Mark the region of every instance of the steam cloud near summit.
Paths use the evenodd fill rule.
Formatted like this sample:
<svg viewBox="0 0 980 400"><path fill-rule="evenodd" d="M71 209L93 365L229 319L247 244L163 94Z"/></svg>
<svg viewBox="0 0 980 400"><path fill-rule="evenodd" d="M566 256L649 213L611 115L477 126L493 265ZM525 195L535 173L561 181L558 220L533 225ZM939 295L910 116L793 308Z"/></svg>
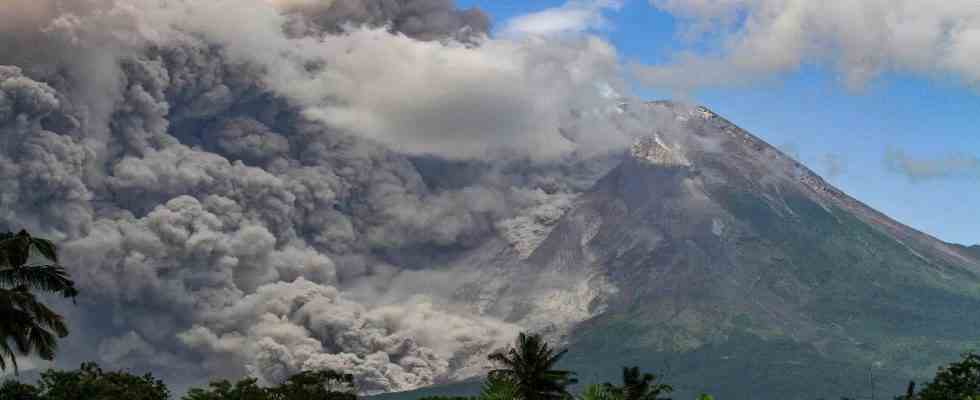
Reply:
<svg viewBox="0 0 980 400"><path fill-rule="evenodd" d="M568 165L622 147L638 125L614 124L607 114L615 112L624 90L615 49L599 39L582 34L549 41L533 36L487 38L488 20L479 10L458 10L450 0L305 1L269 0L7 0L0 15L0 186L0 228L26 228L57 239L84 294L78 307L65 307L75 329L60 358L66 367L90 358L112 367L149 368L171 381L198 383L207 377L251 375L272 383L305 368L326 367L354 372L366 392L403 390L479 373L486 353L509 342L519 327L454 300L453 294L468 272L442 266L429 259L406 261L392 254L425 254L426 249L466 249L507 230L537 229L535 220L555 219L589 180L568 172ZM483 166L457 185L427 183L413 156L473 162ZM526 163L518 174L505 168L508 162Z"/></svg>

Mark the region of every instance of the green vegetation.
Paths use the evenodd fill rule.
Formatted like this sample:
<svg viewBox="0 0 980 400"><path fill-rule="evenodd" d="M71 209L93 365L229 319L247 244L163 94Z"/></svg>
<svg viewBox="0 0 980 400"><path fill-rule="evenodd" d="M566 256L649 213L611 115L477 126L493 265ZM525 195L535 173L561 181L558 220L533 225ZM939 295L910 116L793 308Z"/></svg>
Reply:
<svg viewBox="0 0 980 400"><path fill-rule="evenodd" d="M282 384L271 387L261 387L255 379L245 379L233 384L226 380L212 382L207 389L196 388L191 390L184 396L182 400L305 400L309 399L322 400L357 400L356 387L353 376L328 370L319 371L305 371L290 377Z"/></svg>
<svg viewBox="0 0 980 400"><path fill-rule="evenodd" d="M36 386L10 381L0 385L0 400L171 400L171 394L163 382L154 378L149 374L138 376L123 371L105 372L94 363L85 363L77 371L59 371L51 370L44 372ZM283 384L270 387L260 387L254 379L245 379L235 383L224 380L211 383L206 389L196 388L189 391L181 400L357 400L356 389L352 376L330 371L306 371L288 378Z"/></svg>
<svg viewBox="0 0 980 400"><path fill-rule="evenodd" d="M567 389L574 381L573 372L553 369L565 351L554 351L539 335L521 334L513 347L507 351L491 355L490 359L502 367L489 373L478 396L439 396L419 397L418 400L516 400L537 399L574 400L668 400L673 387L659 381L656 375L641 372L638 367L623 367L621 384L606 383L586 385L576 396ZM41 379L34 385L15 381L7 381L0 385L0 400L169 400L174 398L163 382L148 374L139 376L123 371L106 372L93 363L85 363L76 371L49 370L41 373ZM226 380L213 381L205 388L194 388L186 393L180 400L357 400L357 386L353 376L330 370L300 372L275 386L262 386L253 377L234 382ZM966 353L961 360L940 368L934 380L926 384L921 391L915 392L915 384L910 382L905 394L894 400L980 400L980 354ZM701 394L695 400L715 400L711 395Z"/></svg>
<svg viewBox="0 0 980 400"><path fill-rule="evenodd" d="M669 385L660 383L656 383L657 378L655 375L648 373L641 374L639 367L624 367L622 375L623 382L622 386L614 386L611 384L605 384L610 390L616 398L624 400L662 400L661 394L669 394L674 389Z"/></svg>
<svg viewBox="0 0 980 400"><path fill-rule="evenodd" d="M962 360L940 368L934 380L930 383L918 394L914 394L914 384L910 384L909 390L903 400L954 400L959 399L972 400L980 397L980 354L968 353L963 355Z"/></svg>
<svg viewBox="0 0 980 400"><path fill-rule="evenodd" d="M169 400L170 392L162 381L155 379L149 374L138 376L119 371L105 372L94 363L84 363L78 370L70 371L49 370L42 373L40 380L36 387L20 384L7 383L0 387L0 399L21 400L109 400L120 399L143 400Z"/></svg>
<svg viewBox="0 0 980 400"><path fill-rule="evenodd" d="M555 352L539 335L529 335L522 333L518 336L515 346L504 352L490 354L489 359L501 367L493 370L489 374L493 380L507 382L514 386L513 390L519 398L526 400L552 400L565 398L570 396L566 386L577 383L573 372L553 369L558 361L566 354L567 350Z"/></svg>
<svg viewBox="0 0 980 400"><path fill-rule="evenodd" d="M639 367L624 367L622 375L623 384L619 386L610 383L594 384L587 386L580 396L578 400L670 400L660 395L670 393L673 389L669 384L655 383L657 379L655 375L648 373L641 374Z"/></svg>

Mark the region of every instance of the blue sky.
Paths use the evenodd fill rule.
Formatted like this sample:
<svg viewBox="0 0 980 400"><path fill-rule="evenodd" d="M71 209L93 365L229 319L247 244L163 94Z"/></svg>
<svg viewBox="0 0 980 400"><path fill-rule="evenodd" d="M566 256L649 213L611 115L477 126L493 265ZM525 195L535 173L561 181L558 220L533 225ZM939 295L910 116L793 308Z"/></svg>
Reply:
<svg viewBox="0 0 980 400"><path fill-rule="evenodd" d="M925 74L886 71L857 88L846 85L839 70L814 61L787 73L775 73L759 81L744 84L700 87L689 92L690 97L777 146L797 152L801 160L836 185L860 200L903 222L947 241L966 244L980 243L980 216L977 211L980 200L980 169L971 163L980 152L980 91L959 83L958 77L935 73ZM623 62L655 65L669 62L676 52L689 49L703 50L712 46L710 39L690 39L682 36L686 22L650 5L646 0L626 0L620 8L608 8L603 11L606 23L590 32L606 39L616 47ZM461 6L476 6L490 14L498 31L515 17L565 5L563 0L457 0ZM901 151L911 159L959 170L947 175L917 179L888 167L885 159L889 151ZM671 97L671 90L637 84L633 88L635 94L651 99ZM953 154L967 159L968 166L939 162Z"/></svg>

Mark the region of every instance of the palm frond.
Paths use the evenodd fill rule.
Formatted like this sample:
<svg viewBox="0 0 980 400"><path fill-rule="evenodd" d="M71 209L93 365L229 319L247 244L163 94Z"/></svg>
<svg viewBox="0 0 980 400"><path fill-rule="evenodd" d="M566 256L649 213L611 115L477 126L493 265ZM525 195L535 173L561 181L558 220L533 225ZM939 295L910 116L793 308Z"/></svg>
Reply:
<svg viewBox="0 0 980 400"><path fill-rule="evenodd" d="M0 240L0 267L12 267L25 265L30 255L30 250L32 241L31 237L26 231L22 230L16 235L7 234L3 240Z"/></svg>
<svg viewBox="0 0 980 400"><path fill-rule="evenodd" d="M32 266L22 266L0 269L0 285L10 287L24 285L32 289L57 293L61 294L65 297L75 297L78 293L73 281L69 277L64 268L58 265L36 265Z"/></svg>
<svg viewBox="0 0 980 400"><path fill-rule="evenodd" d="M55 263L59 262L57 253L57 249L55 245L49 240L35 237L31 239L31 246L42 256L49 260L53 261Z"/></svg>
<svg viewBox="0 0 980 400"><path fill-rule="evenodd" d="M5 340L0 340L0 369L5 370L7 369L7 364L5 359L9 359L11 365L16 373L19 373L19 370L17 362L17 355Z"/></svg>
<svg viewBox="0 0 980 400"><path fill-rule="evenodd" d="M32 314L34 324L52 329L60 337L67 336L68 330L66 325L62 316L50 309L42 303L34 301L25 305L27 306Z"/></svg>
<svg viewBox="0 0 980 400"><path fill-rule="evenodd" d="M38 327L33 327L30 331L28 338L31 348L37 353L39 357L45 360L52 360L58 347L55 335L48 331Z"/></svg>
<svg viewBox="0 0 980 400"><path fill-rule="evenodd" d="M52 359L57 348L56 335L62 337L69 333L62 317L37 300L27 285L20 285L11 289L0 289L0 353L0 368L6 368L6 357L10 360L12 365L17 369L16 358L18 353L26 355L35 352L43 359Z"/></svg>

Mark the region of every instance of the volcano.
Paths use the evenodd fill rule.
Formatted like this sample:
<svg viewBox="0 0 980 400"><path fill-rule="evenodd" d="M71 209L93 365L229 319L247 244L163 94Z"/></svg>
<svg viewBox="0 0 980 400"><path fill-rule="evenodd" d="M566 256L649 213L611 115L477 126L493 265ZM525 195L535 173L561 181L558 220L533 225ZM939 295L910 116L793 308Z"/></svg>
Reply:
<svg viewBox="0 0 980 400"><path fill-rule="evenodd" d="M938 364L955 359L961 351L976 346L980 334L980 259L975 250L943 242L900 223L847 195L780 151L704 107L688 109L664 102L648 104L648 108L672 111L684 128L674 134L655 132L636 141L627 159L577 202L528 260L532 265L559 270L595 270L619 291L609 297L604 312L573 328L569 366L589 376L613 379L620 365L639 365L659 372L678 387L680 399L703 391L734 399L835 398L901 391L903 381L929 377Z"/></svg>
<svg viewBox="0 0 980 400"><path fill-rule="evenodd" d="M652 129L636 139L622 162L579 198L521 261L491 268L507 252L471 260L497 277L476 284L481 294L468 296L494 303L481 309L505 307L510 320L553 335L571 349L564 366L578 372L582 382L617 381L621 366L637 365L654 372L676 387L675 398L691 398L702 391L727 399L810 399L899 394L910 379L922 381L932 376L937 366L957 359L960 352L977 346L980 334L980 260L977 249L946 243L894 220L851 197L787 155L706 108L655 101L623 112L674 119L670 129Z"/></svg>

